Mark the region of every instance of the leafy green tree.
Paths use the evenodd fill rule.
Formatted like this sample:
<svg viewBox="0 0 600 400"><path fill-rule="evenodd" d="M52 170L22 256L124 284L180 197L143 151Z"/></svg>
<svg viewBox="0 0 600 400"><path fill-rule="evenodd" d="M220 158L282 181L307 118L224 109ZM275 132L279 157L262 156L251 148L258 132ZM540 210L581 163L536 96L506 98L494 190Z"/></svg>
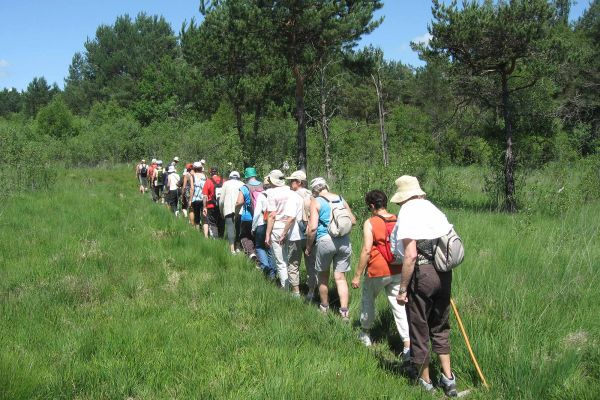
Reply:
<svg viewBox="0 0 600 400"><path fill-rule="evenodd" d="M556 20L556 9L545 0L520 0L492 2L465 1L460 9L455 0L446 6L438 0L433 0L433 21L429 29L432 38L425 53L448 58L452 61L452 73L463 78L467 83L479 83L488 81L480 78L490 76L499 83L493 86L494 97L500 99L505 138L504 177L505 209L510 212L516 212L514 168L515 164L513 145L514 118L511 97L517 91L532 87L544 76L549 75L557 57L556 46L549 43Z"/></svg>
<svg viewBox="0 0 600 400"><path fill-rule="evenodd" d="M89 108L94 101L114 99L124 106L129 106L138 96L139 84L143 77L144 72L149 65L158 65L164 57L176 58L177 54L177 40L171 27L163 17L151 16L141 13L133 20L127 15L117 17L114 25L102 25L97 28L95 38L85 42L85 51L83 56L75 55L69 71L69 76L66 81L65 91L70 94L69 103L71 104L81 98L87 98L86 108ZM78 93L77 88L81 88L85 93Z"/></svg>
<svg viewBox="0 0 600 400"><path fill-rule="evenodd" d="M44 77L35 77L28 85L23 97L23 103L25 114L30 117L35 117L40 109L49 103L55 94L56 94L60 91L56 85L50 86Z"/></svg>
<svg viewBox="0 0 600 400"><path fill-rule="evenodd" d="M64 101L60 96L57 96L47 105L41 108L37 114L36 120L37 124L37 132L41 135L48 135L55 138L60 139L76 136L78 132L76 126L74 117Z"/></svg>
<svg viewBox="0 0 600 400"><path fill-rule="evenodd" d="M269 97L286 85L282 59L279 61L262 34L268 22L255 1L251 0L213 2L209 5L202 3L200 9L205 15L203 22L198 26L192 21L189 26L183 28L181 34L182 50L187 61L198 68L201 74L214 82L221 93L231 103L235 116L235 123L245 162L254 162L256 137L262 111ZM254 134L251 138L245 130L244 117L245 112L254 112Z"/></svg>
<svg viewBox="0 0 600 400"><path fill-rule="evenodd" d="M361 36L372 31L380 24L382 20L373 20L373 13L382 7L382 0L357 0L353 1L337 0L273 0L260 2L263 13L269 17L271 33L268 41L286 61L295 81L295 115L298 123L297 132L297 167L306 170L307 163L305 96L305 87L308 81L315 77L317 66L324 55L347 48L353 47Z"/></svg>
<svg viewBox="0 0 600 400"><path fill-rule="evenodd" d="M12 113L16 113L22 110L22 97L21 93L14 88L10 89L6 88L0 91L0 117L5 117Z"/></svg>

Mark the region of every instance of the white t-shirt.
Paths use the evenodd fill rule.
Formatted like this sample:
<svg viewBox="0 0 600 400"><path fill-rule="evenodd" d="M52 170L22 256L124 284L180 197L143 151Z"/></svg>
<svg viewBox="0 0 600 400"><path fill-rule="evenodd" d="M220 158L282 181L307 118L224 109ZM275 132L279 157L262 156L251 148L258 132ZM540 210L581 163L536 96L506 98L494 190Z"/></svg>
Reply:
<svg viewBox="0 0 600 400"><path fill-rule="evenodd" d="M267 198L265 192L259 194L256 200L254 211L252 227L253 232L260 226L265 225L264 217L264 213L267 208Z"/></svg>
<svg viewBox="0 0 600 400"><path fill-rule="evenodd" d="M399 259L403 259L404 253L403 239L411 239L415 240L430 239L436 239L448 233L452 227L443 213L434 205L430 201L423 199L414 199L405 203L399 211L396 224L390 236L390 243L393 254Z"/></svg>
<svg viewBox="0 0 600 400"><path fill-rule="evenodd" d="M280 186L282 187L277 187L266 190L267 200L267 211L276 213L275 221L273 229L284 229L285 224L282 220L287 217L292 217L293 219L296 215L296 202L295 198L296 196L289 186Z"/></svg>
<svg viewBox="0 0 600 400"><path fill-rule="evenodd" d="M303 222L302 221L304 200L299 193L293 191L294 195L292 197L295 202L296 212L294 216L295 220L289 232L288 236L288 240L293 241L297 241L305 238L305 232L301 231L299 223Z"/></svg>
<svg viewBox="0 0 600 400"><path fill-rule="evenodd" d="M168 176L168 186L169 190L177 190L178 188L178 186L177 186L180 181L181 178L180 177L177 173L170 173Z"/></svg>

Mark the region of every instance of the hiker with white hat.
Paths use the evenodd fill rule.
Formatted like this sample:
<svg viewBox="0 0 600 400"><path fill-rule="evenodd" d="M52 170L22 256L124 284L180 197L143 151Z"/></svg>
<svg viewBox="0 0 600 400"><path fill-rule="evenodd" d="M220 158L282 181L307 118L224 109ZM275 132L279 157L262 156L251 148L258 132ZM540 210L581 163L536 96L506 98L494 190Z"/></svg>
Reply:
<svg viewBox="0 0 600 400"><path fill-rule="evenodd" d="M172 166L177 167L177 165L179 162L179 157L175 156L177 157L174 157L172 161L168 164L168 167Z"/></svg>
<svg viewBox="0 0 600 400"><path fill-rule="evenodd" d="M202 190L206 181L206 177L203 171L202 165L199 161L192 164L191 178L192 192L190 198L189 215L191 224L197 229L200 229L202 220L203 200ZM206 225L206 229L208 229L208 225Z"/></svg>
<svg viewBox="0 0 600 400"><path fill-rule="evenodd" d="M307 234L306 255L310 256L316 247L315 260L315 268L317 272L320 300L320 312L327 313L329 309L329 286L330 269L333 262L334 277L340 301L339 312L344 322L349 322L349 299L348 286L345 275L351 268L351 262L352 250L349 233L356 220L348 204L341 196L329 191L329 186L324 178L319 177L312 180L310 184L311 190L314 197L311 201L309 223Z"/></svg>
<svg viewBox="0 0 600 400"><path fill-rule="evenodd" d="M179 189L181 185L181 179L179 175L176 170L175 166L169 166L167 172L168 173L167 180L167 186L166 190L168 190L166 197L167 204L170 206L172 212L177 216L179 215L178 207L179 199Z"/></svg>
<svg viewBox="0 0 600 400"><path fill-rule="evenodd" d="M232 171L229 175L229 179L224 183L223 183L219 206L225 222L225 230L229 244L230 250L233 255L240 251L237 247L239 240L239 224L240 220L239 215L239 209L236 205L240 188L244 185L240 179L240 175L238 171Z"/></svg>
<svg viewBox="0 0 600 400"><path fill-rule="evenodd" d="M284 230L284 234L287 234L288 242L288 270L291 289L293 295L299 295L300 275L300 267L302 256L305 252L306 248L306 229L308 222L308 218L311 196L311 192L305 188L306 180L306 175L303 170L293 171L291 175L285 178L290 184L290 188L294 194L295 212L294 218L289 220ZM314 270L314 253L309 256L304 256L308 279L307 278L308 292L305 298L309 301L313 300L316 284L316 274Z"/></svg>
<svg viewBox="0 0 600 400"><path fill-rule="evenodd" d="M139 185L139 190L141 194L144 194L148 188L148 166L145 159L142 159L140 163L136 165L136 176L138 180L140 187Z"/></svg>
<svg viewBox="0 0 600 400"><path fill-rule="evenodd" d="M421 189L417 178L405 175L396 180L397 189L390 201L401 206L395 226L390 238L392 252L403 260L400 286L396 301L401 305L405 305L409 323L412 360L420 374L419 383L426 391L433 391L434 387L431 381L429 368L430 356L429 346L439 357L441 372L439 379L439 385L449 397L457 397L456 380L451 368L449 339L450 333L449 319L452 275L452 271L440 272L434 266L433 240L447 234L452 228L445 215L434 205L425 198L425 192Z"/></svg>
<svg viewBox="0 0 600 400"><path fill-rule="evenodd" d="M156 202L160 201L164 204L163 193L164 185L166 174L167 174L163 167L162 160L157 160L156 164L156 168L154 171L152 179L154 190L153 200Z"/></svg>
<svg viewBox="0 0 600 400"><path fill-rule="evenodd" d="M288 289L290 285L288 270L288 241L284 231L289 220L294 218L296 214L294 195L289 186L285 184L285 176L283 172L279 170L272 170L268 176L268 182L272 187L266 191L267 199L267 209L268 213L267 226L265 245L271 248L279 277L280 285L284 290Z"/></svg>
<svg viewBox="0 0 600 400"><path fill-rule="evenodd" d="M253 213L252 230L254 237L255 253L258 259L259 265L265 275L270 281L274 281L277 276L277 268L275 264L271 249L266 244L266 236L268 213L267 211L268 203L266 192L270 187L268 176L265 176L262 183L264 190L258 193L255 200Z"/></svg>

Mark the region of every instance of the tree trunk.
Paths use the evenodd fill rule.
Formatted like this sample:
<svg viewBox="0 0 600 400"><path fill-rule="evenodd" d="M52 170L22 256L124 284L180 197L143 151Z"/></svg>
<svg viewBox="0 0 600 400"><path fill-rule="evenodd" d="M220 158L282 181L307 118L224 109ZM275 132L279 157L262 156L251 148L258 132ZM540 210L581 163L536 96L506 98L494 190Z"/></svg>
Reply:
<svg viewBox="0 0 600 400"><path fill-rule="evenodd" d="M295 78L296 88L295 92L296 108L296 116L298 125L297 132L297 165L299 170L307 171L307 154L306 131L306 121L304 99L304 79L298 65L293 66L293 73Z"/></svg>
<svg viewBox="0 0 600 400"><path fill-rule="evenodd" d="M385 130L385 112L384 108L383 99L382 86L379 72L378 70L376 76L372 74L372 78L376 89L378 104L379 125L380 129L382 150L383 159L383 163L386 168L389 164L387 132Z"/></svg>
<svg viewBox="0 0 600 400"><path fill-rule="evenodd" d="M515 197L514 171L515 163L513 152L512 131L512 126L510 114L509 92L508 83L508 75L504 71L501 75L502 87L503 118L504 118L506 144L504 175L505 179L505 202L504 207L505 211L512 213L517 212L517 207Z"/></svg>
<svg viewBox="0 0 600 400"><path fill-rule="evenodd" d="M329 130L327 114L326 102L322 93L321 98L321 123L320 123L324 141L325 164L326 174L328 180L332 178L331 161L330 145L329 134Z"/></svg>
<svg viewBox="0 0 600 400"><path fill-rule="evenodd" d="M253 127L251 149L251 153L248 159L253 167L256 163L256 155L258 148L258 135L259 133L262 114L262 102L257 102L254 115Z"/></svg>

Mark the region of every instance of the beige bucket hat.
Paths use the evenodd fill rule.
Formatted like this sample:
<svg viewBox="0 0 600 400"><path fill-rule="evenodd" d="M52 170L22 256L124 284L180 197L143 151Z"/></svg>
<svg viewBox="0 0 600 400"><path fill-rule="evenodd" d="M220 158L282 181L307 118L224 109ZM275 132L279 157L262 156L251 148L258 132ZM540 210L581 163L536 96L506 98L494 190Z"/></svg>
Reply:
<svg viewBox="0 0 600 400"><path fill-rule="evenodd" d="M412 176L405 175L398 178L395 182L397 189L396 191L390 200L390 202L395 203L401 203L409 199L414 196L422 196L427 194L421 189L417 178Z"/></svg>

